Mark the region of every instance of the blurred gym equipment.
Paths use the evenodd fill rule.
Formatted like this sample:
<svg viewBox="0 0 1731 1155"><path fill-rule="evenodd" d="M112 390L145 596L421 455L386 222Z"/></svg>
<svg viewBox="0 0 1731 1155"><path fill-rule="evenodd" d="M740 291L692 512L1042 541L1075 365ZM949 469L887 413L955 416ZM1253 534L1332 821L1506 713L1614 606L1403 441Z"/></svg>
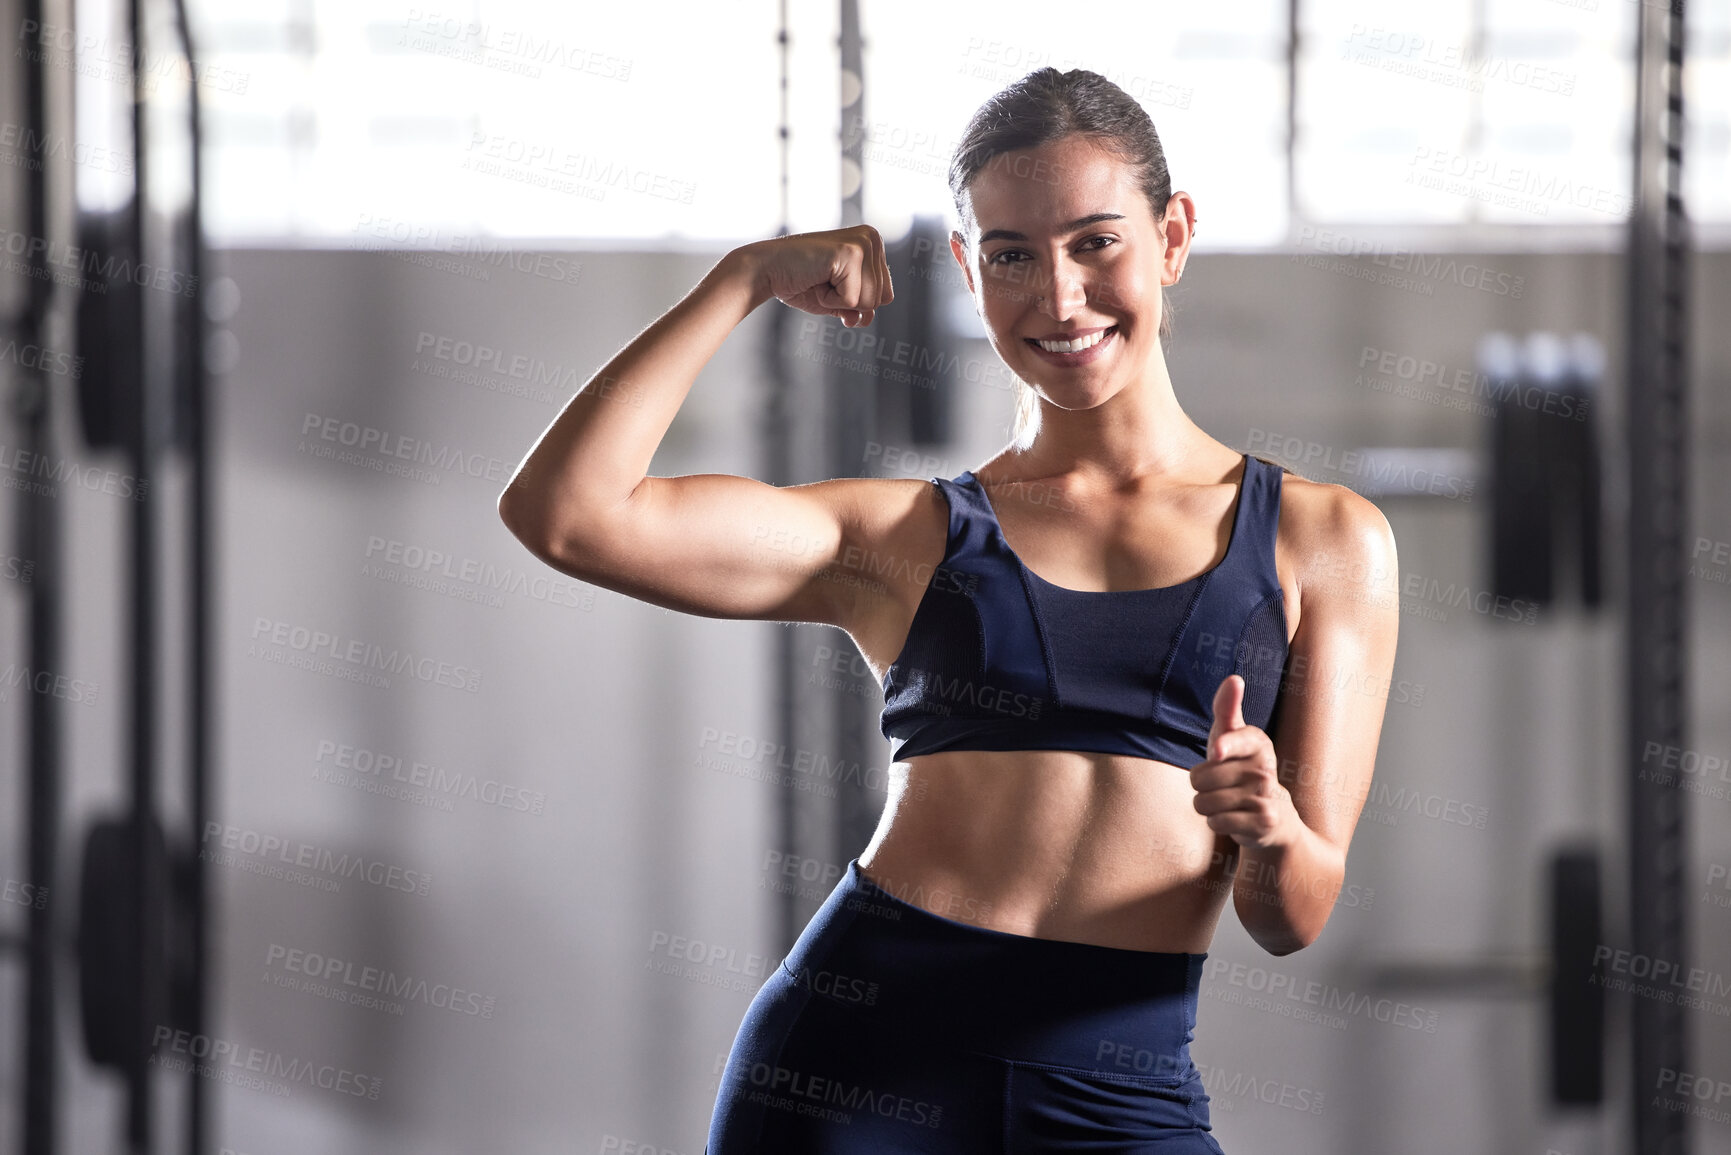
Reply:
<svg viewBox="0 0 1731 1155"><path fill-rule="evenodd" d="M52 374L48 356L15 373L10 393L30 461L54 462L54 416L74 409L88 451L124 457L128 509L127 766L126 813L92 823L83 850L75 909L59 876L63 750L58 696L31 685L27 730L29 879L47 901L31 906L21 947L25 960L22 1152L47 1155L60 1149L57 976L72 945L79 976L80 1033L90 1062L119 1071L126 1085L125 1150L146 1153L158 1145L152 1058L164 1031L205 1032L205 891L196 838L208 812L210 552L197 74L185 7L181 0L132 0L107 7L105 26L77 28L71 6L21 0L7 26L20 28L21 96L15 118L35 163L27 167L15 227L29 239L25 306L6 323L20 345L52 349L52 333L76 326L73 373ZM30 559L28 669L34 679L61 673L66 501L42 486L19 488L19 555ZM206 1080L188 1074L183 1137L190 1153L206 1149ZM77 67L90 44L125 45L131 83L116 84L110 69ZM177 651L161 638L164 593L181 598L189 627ZM170 736L187 751L188 764L165 774L159 753ZM130 173L73 161L92 152L130 160ZM181 694L171 698L161 676L166 667L185 675ZM55 146L73 135L74 109L79 110L78 151Z"/></svg>

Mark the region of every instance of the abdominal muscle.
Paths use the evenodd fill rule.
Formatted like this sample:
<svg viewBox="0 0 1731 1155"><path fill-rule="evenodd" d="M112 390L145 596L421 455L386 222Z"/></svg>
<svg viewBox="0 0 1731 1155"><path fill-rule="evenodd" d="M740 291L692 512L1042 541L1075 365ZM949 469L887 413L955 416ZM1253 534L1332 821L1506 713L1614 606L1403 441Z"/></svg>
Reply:
<svg viewBox="0 0 1731 1155"><path fill-rule="evenodd" d="M959 922L1013 934L1145 951L1206 953L1231 884L1226 872L1236 849L1233 839L1214 833L1193 806L1194 793L1187 770L1156 761L1115 754L1050 750L970 751L930 753L890 765L884 814L859 863L865 877L906 902Z"/></svg>

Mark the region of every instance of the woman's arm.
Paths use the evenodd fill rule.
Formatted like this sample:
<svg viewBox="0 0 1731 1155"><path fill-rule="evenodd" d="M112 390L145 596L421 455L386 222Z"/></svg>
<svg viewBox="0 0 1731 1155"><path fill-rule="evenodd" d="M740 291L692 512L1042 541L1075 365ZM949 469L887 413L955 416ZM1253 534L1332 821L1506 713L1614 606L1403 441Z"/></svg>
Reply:
<svg viewBox="0 0 1731 1155"><path fill-rule="evenodd" d="M644 330L594 376L540 436L498 501L503 522L533 553L562 572L658 605L711 617L830 621L838 585L817 578L838 557L848 520L870 479L844 479L780 488L748 478L724 474L648 477L649 463L700 371L738 324L771 296L818 315L841 316L846 324L869 325L875 308L894 299L881 239L869 225L757 242L729 252L680 302Z"/></svg>
<svg viewBox="0 0 1731 1155"><path fill-rule="evenodd" d="M1286 955L1314 942L1327 922L1344 881L1347 849L1368 794L1392 675L1399 620L1397 557L1391 529L1377 506L1341 486L1300 482L1288 477L1282 497L1282 548L1295 560L1299 599L1298 627L1292 639L1273 733L1243 724L1241 708L1244 687L1229 676L1216 692L1214 727L1209 739L1211 760L1192 768L1199 811L1209 816L1211 827L1239 843L1233 882L1234 909L1250 936L1273 955Z"/></svg>

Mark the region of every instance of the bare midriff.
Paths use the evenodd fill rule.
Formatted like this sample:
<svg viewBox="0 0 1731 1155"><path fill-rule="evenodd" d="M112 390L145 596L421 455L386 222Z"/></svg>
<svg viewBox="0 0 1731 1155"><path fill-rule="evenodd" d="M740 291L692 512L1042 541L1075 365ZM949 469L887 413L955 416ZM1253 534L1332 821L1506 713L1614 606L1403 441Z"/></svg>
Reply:
<svg viewBox="0 0 1731 1155"><path fill-rule="evenodd" d="M1126 755L1052 750L960 750L920 755L890 765L886 805L875 834L858 861L865 877L891 894L932 913L980 928L1027 936L1154 952L1206 953L1231 885L1228 873L1236 848L1232 839L1214 833L1192 803L1195 796L1187 769Z"/></svg>

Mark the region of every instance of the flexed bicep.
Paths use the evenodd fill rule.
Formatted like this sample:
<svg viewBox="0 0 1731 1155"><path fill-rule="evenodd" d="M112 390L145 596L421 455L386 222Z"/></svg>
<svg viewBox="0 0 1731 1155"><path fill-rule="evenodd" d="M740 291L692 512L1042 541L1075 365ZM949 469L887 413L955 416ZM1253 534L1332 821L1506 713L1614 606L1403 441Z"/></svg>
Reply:
<svg viewBox="0 0 1731 1155"><path fill-rule="evenodd" d="M874 479L835 479L784 488L728 473L646 478L627 499L557 537L530 547L548 564L581 579L666 608L708 617L845 624L851 595L847 585L826 579L843 558L852 510L878 496L867 490L897 483Z"/></svg>

